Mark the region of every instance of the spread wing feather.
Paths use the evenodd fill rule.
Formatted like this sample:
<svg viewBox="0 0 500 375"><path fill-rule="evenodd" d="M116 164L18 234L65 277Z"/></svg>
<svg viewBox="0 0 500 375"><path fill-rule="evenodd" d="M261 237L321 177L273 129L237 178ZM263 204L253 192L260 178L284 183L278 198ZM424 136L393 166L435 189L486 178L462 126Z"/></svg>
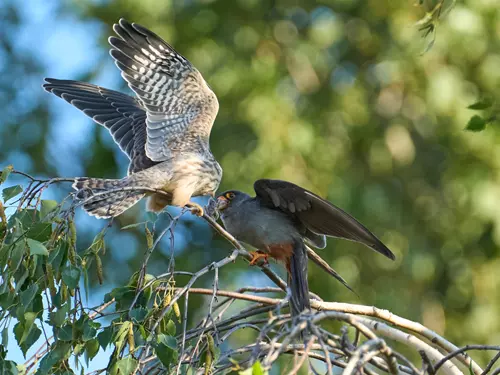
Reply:
<svg viewBox="0 0 500 375"><path fill-rule="evenodd" d="M394 254L364 226L349 214L313 193L294 184L289 182L278 180L262 179L256 181L254 185L254 189L258 197L267 205L272 208L277 208L295 217L309 230L317 234L340 238L353 241L359 242L367 246L391 259L395 259Z"/></svg>
<svg viewBox="0 0 500 375"><path fill-rule="evenodd" d="M106 89L96 85L72 80L60 80L47 77L43 86L45 90L63 99L77 108L96 122L109 130L113 138L120 148L130 158L129 174L148 168L156 164L145 154L146 134L146 112L139 102L134 97L112 90Z"/></svg>
<svg viewBox="0 0 500 375"><path fill-rule="evenodd" d="M171 157L172 150L194 151L193 148L202 147L208 150L208 141L211 129L218 110L217 98L198 71L192 64L158 36L143 26L122 19L113 27L118 37L110 37L109 42L113 47L110 52L130 88L136 93L147 114L146 122L147 126L146 155L154 161L162 161Z"/></svg>

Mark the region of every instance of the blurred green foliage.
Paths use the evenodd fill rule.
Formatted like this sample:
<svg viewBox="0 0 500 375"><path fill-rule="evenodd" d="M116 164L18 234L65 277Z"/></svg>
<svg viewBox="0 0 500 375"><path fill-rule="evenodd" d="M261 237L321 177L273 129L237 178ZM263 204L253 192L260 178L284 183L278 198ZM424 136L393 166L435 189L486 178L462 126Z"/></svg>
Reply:
<svg viewBox="0 0 500 375"><path fill-rule="evenodd" d="M359 219L394 251L398 259L392 263L359 245L333 239L321 254L359 293L359 299L311 265L310 288L324 299L374 305L423 323L459 345L474 342L494 344L500 342L500 141L500 133L494 125L479 133L462 131L476 112L467 107L484 97L498 98L500 89L500 33L498 23L500 8L494 0L469 0L460 2L436 24L435 42L423 56L429 42L414 25L435 7L436 1L424 1L421 7L402 0L325 0L313 2L302 0L137 1L133 0L98 1L76 0L57 9L57 17L75 16L103 25L100 46L105 51L112 24L121 17L142 24L159 34L197 67L219 98L220 110L211 137L211 148L225 170L221 190L231 188L251 192L254 179L269 177L289 180L317 192ZM15 52L6 40L0 48L7 57L1 69L16 78L14 86L5 74L0 75L0 107L4 109L0 159L21 148L33 159L31 172L52 175L56 169L46 157L51 119L47 110L49 97L32 84L29 111L13 99L27 89L22 81L41 69L32 57ZM176 268L191 271L226 254L229 246L213 236L203 223L188 221L178 228L188 241L176 255ZM117 146L102 142L103 134L97 127L82 159L86 176L115 177L124 158L111 151ZM126 260L131 273L114 275L111 269L117 264L112 251L103 256L104 268L110 270L106 282L127 280L141 262L145 242L142 231L133 235L140 241L132 257ZM233 274L221 275L221 287L243 286L246 280L255 283L255 274L239 277L247 268L237 262ZM42 136L25 147L20 126L27 123L40 129ZM57 78L92 80L107 55L102 53L83 76ZM113 228L138 221L138 209L120 218ZM157 262L167 268L169 253L154 253ZM21 23L12 6L10 17L3 22ZM112 236L125 235L116 229Z"/></svg>

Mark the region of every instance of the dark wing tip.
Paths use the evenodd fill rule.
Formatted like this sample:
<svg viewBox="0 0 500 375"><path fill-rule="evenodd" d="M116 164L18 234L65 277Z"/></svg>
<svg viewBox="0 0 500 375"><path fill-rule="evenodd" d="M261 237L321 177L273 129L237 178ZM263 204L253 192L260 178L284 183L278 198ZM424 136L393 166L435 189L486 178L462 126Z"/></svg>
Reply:
<svg viewBox="0 0 500 375"><path fill-rule="evenodd" d="M49 92L52 92L53 86L51 86L59 81L58 79L57 79L45 77L44 80L44 84L43 82L42 87L45 91Z"/></svg>
<svg viewBox="0 0 500 375"><path fill-rule="evenodd" d="M395 260L396 258L395 254L380 241L377 241L377 243L371 246L374 250L380 253L388 258L392 260Z"/></svg>

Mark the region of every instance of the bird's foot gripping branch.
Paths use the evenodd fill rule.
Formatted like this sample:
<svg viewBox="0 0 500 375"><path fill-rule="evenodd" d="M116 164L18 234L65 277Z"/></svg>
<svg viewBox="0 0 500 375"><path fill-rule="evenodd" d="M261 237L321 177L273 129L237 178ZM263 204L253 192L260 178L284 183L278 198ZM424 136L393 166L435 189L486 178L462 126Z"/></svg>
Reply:
<svg viewBox="0 0 500 375"><path fill-rule="evenodd" d="M108 373L112 374L167 373L226 373L232 370L245 374L264 373L274 367L281 373L295 374L301 367L308 366L312 372L333 374L341 370L346 374L360 373L455 374L485 374L495 372L497 355L482 367L465 354L471 350L499 351L500 347L472 345L461 349L424 326L375 307L324 301L311 294L311 310L292 318L289 313L285 282L266 265L258 266L274 285L267 287L249 287L242 285L233 290L219 289L222 276L234 270L234 261L251 261L252 256L205 211L202 218L235 248L229 255L209 263L198 270L174 268L174 261L164 268L168 271L158 275L148 273L152 253L172 243L161 239L175 236L175 227L184 211L161 226L159 221L136 224L130 229L143 231L145 238L145 254L138 271L132 272L126 283L113 288L106 282L106 245L112 234L110 221L91 242L80 236L74 221L75 204L71 195L59 202L42 199L42 192L53 183L64 181L60 179L42 180L23 174L26 183L4 188L0 210L0 327L2 331L2 343L0 347L0 373L14 374L19 373ZM86 297L98 281L106 291L104 299L93 306ZM8 340L13 340L25 356L25 360L16 360L7 349ZM95 356L103 352L109 359L97 369ZM12 169L6 168L2 174L3 183ZM205 296L200 306L200 299L194 296Z"/></svg>

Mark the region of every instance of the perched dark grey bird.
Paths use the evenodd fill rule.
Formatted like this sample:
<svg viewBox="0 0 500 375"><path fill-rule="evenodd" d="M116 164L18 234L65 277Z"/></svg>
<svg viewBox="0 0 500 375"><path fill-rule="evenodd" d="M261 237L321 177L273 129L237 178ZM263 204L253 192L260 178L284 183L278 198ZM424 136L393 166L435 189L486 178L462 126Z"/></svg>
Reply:
<svg viewBox="0 0 500 375"><path fill-rule="evenodd" d="M257 196L253 197L239 191L226 191L217 197L217 208L226 229L236 238L258 249L253 255L252 265L260 258L273 258L285 264L289 276L288 281L291 292L291 306L292 314L296 315L305 309L310 308L307 274L307 257L306 244L319 248L326 247L326 236L341 238L361 243L391 259L395 259L394 254L365 227L349 214L313 193L292 183L279 180L260 179L253 184Z"/></svg>
<svg viewBox="0 0 500 375"><path fill-rule="evenodd" d="M130 160L128 175L120 180L89 178L76 178L73 187L78 191L76 195L84 200L83 208L91 215L103 218L118 216L146 195L150 196L147 209L160 212L166 205L184 206L190 204L200 216L203 212L200 206L190 201L192 196L215 194L222 176L222 169L210 151L209 140L211 129L219 108L217 98L196 68L157 35L144 27L121 19L113 28L118 37L110 37L109 42L112 47L110 52L128 85L136 94L136 98L84 82L46 78L45 90L59 96L108 129L116 142ZM150 195L134 190L141 187L160 189L169 193L169 197L157 194Z"/></svg>

